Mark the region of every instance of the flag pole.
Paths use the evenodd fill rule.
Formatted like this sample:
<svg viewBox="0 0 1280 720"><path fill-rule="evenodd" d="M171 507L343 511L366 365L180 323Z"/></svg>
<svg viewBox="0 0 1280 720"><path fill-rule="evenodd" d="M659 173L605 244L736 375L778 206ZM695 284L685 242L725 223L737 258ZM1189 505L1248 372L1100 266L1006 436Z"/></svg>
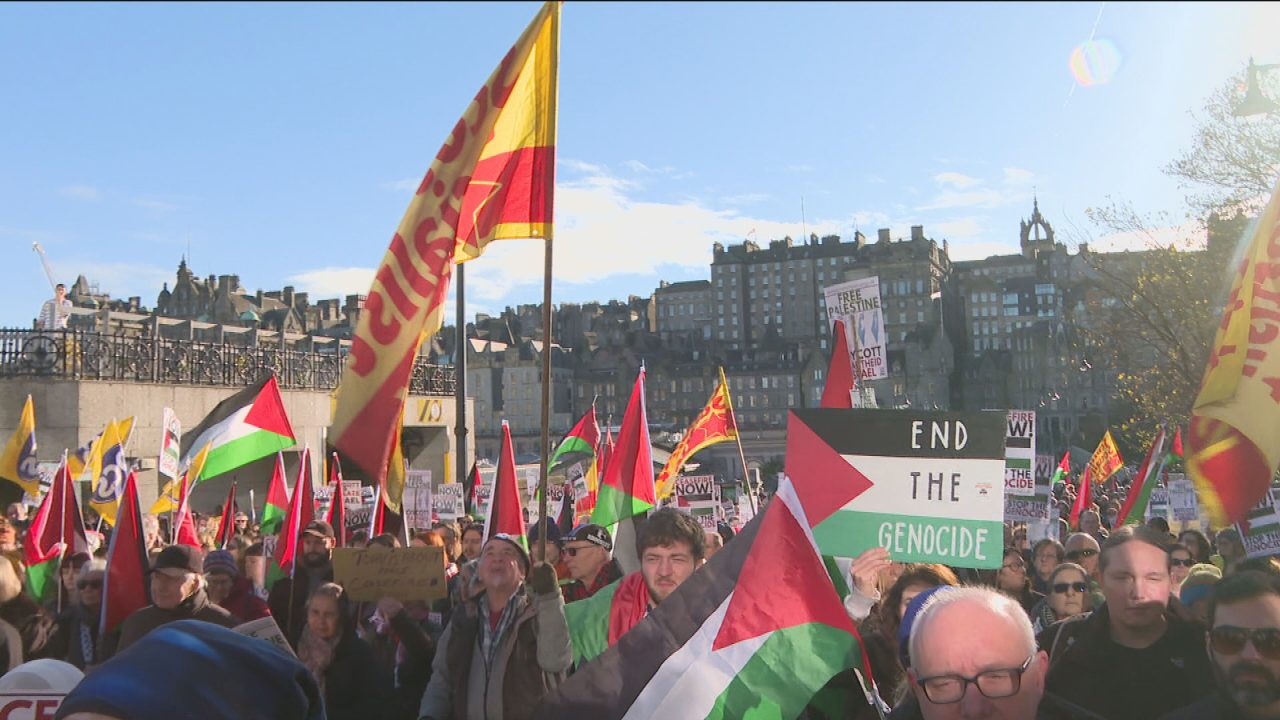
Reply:
<svg viewBox="0 0 1280 720"><path fill-rule="evenodd" d="M70 483L65 481L62 493L60 513L59 550L59 566L57 584L58 588L57 605L57 613L61 616L64 591L62 579L62 566L66 558L66 546L65 542L66 534L66 509L67 495L71 490ZM54 479L54 484L58 482L62 470L66 469L69 480L69 468L66 468L67 458L67 452L64 448L63 461L63 467L59 467L59 472ZM52 484L49 492L53 491Z"/></svg>
<svg viewBox="0 0 1280 720"><path fill-rule="evenodd" d="M547 516L550 402L551 396L552 288L554 208L549 206L544 251L543 337L542 391L539 496L539 522L545 523ZM552 140L551 187L554 187L554 154L557 141L558 89L558 67L560 40L559 13L558 7L551 15L552 31L555 40L551 43L550 74L550 95L554 109L549 115L549 133ZM549 533L545 527L540 532L541 558L546 561L546 540Z"/></svg>
<svg viewBox="0 0 1280 720"><path fill-rule="evenodd" d="M748 497L751 504L753 513L758 513L755 496L755 490L752 486L749 470L745 461L745 456L740 437L742 431L739 429L735 434L735 439L739 452L740 458L744 472L744 486L747 490Z"/></svg>
<svg viewBox="0 0 1280 720"><path fill-rule="evenodd" d="M456 475L458 484L466 483L467 463L466 391L467 343L465 327L465 263L456 263L456 331L454 364L455 368L455 437L457 458L456 465Z"/></svg>

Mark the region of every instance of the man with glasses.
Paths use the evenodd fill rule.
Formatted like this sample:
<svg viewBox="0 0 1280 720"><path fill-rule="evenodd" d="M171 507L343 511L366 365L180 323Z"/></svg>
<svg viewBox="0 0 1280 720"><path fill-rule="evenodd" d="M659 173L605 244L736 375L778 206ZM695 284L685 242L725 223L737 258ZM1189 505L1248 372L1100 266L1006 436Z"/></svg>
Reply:
<svg viewBox="0 0 1280 720"><path fill-rule="evenodd" d="M1201 631L1169 611L1170 583L1168 536L1146 526L1125 526L1111 535L1100 556L1101 585L1106 604L1087 615L1058 622L1040 635L1040 646L1050 654L1047 689L1106 718L1155 719L1200 697L1212 689L1210 669Z"/></svg>
<svg viewBox="0 0 1280 720"><path fill-rule="evenodd" d="M1209 616L1211 628L1206 641L1218 692L1167 716L1167 720L1212 720L1222 718L1280 719L1280 577L1258 571L1244 571L1224 579L1211 594Z"/></svg>
<svg viewBox="0 0 1280 720"><path fill-rule="evenodd" d="M210 602L206 591L207 582L203 573L203 556L198 549L183 545L172 545L159 552L150 573L150 590L152 605L135 611L125 619L120 628L118 642L114 648L107 648L106 657L124 650L151 631L163 625L185 619L201 620L230 628L240 624L240 620L221 607Z"/></svg>
<svg viewBox="0 0 1280 720"><path fill-rule="evenodd" d="M1045 692L1046 654L1037 650L1029 619L1015 600L986 588L967 587L933 595L925 604L913 621L909 642L912 665L907 676L919 708L904 702L891 718L946 720L953 718L1025 720L1036 719L1094 719L1098 716Z"/></svg>
<svg viewBox="0 0 1280 720"><path fill-rule="evenodd" d="M562 590L566 603L586 599L622 577L622 571L612 556L613 543L609 532L602 526L595 524L587 524L576 529L567 537L563 550L564 559L572 581L562 585Z"/></svg>

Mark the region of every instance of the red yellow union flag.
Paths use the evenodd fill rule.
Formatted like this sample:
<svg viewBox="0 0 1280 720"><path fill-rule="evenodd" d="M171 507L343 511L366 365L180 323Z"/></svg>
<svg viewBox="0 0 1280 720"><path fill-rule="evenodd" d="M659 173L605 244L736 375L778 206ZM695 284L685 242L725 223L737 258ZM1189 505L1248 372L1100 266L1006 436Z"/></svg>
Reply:
<svg viewBox="0 0 1280 720"><path fill-rule="evenodd" d="M675 480L684 464L700 450L711 445L737 439L737 430L731 400L722 367L719 374L719 385L700 414L695 419L672 453L671 457L656 480L658 499L669 497L675 488Z"/></svg>
<svg viewBox="0 0 1280 720"><path fill-rule="evenodd" d="M1188 438L1187 468L1215 527L1237 522L1267 494L1280 458L1280 341L1280 181L1257 224L1239 263L1193 409Z"/></svg>
<svg viewBox="0 0 1280 720"><path fill-rule="evenodd" d="M544 6L474 98L433 161L397 229L367 296L338 389L330 434L335 447L381 484L385 480L395 428L406 399L413 362L422 340L440 330L451 270L455 260L476 258L491 240L502 238L547 238L551 229L560 3L551 1Z"/></svg>

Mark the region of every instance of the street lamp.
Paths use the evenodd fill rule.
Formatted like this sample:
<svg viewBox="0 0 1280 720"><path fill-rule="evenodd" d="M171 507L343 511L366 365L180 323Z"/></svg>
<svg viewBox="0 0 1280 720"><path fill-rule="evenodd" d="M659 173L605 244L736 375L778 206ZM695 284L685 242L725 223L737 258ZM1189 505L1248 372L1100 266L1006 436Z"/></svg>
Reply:
<svg viewBox="0 0 1280 720"><path fill-rule="evenodd" d="M1280 105L1263 94L1259 80L1260 74L1280 67L1280 64L1256 65L1251 57L1246 73L1246 93L1244 98L1241 102L1233 111L1233 115L1239 117L1280 112Z"/></svg>

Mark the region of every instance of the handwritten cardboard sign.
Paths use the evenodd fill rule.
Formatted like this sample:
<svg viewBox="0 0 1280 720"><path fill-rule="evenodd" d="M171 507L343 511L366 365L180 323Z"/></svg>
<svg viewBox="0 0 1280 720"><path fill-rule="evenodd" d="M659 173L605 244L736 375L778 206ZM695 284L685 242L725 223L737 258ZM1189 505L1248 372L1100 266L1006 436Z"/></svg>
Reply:
<svg viewBox="0 0 1280 720"><path fill-rule="evenodd" d="M383 597L391 597L403 602L419 600L429 601L446 597L447 587L444 571L443 549L438 547L389 548L375 546L367 548L334 548L333 553L334 581L342 585L355 601L375 601Z"/></svg>

